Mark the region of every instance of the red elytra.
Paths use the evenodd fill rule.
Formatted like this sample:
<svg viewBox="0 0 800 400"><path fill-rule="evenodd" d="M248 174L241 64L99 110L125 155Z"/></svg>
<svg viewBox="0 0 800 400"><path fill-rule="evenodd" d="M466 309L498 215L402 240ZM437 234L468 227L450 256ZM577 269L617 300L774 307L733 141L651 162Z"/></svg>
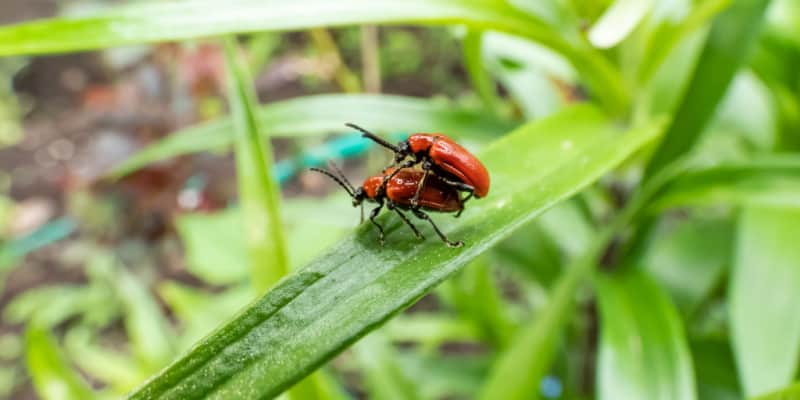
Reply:
<svg viewBox="0 0 800 400"><path fill-rule="evenodd" d="M409 148L413 154L425 154L431 158L435 164L458 179L474 188L474 195L478 198L484 197L488 194L490 185L490 176L484 165L469 151L445 135L426 133L414 133L407 140Z"/></svg>

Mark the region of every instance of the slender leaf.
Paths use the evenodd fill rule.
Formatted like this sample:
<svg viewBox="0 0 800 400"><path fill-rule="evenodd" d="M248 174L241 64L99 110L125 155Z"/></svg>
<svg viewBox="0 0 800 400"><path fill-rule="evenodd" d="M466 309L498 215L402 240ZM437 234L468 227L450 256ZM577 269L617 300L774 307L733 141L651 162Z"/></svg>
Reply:
<svg viewBox="0 0 800 400"><path fill-rule="evenodd" d="M493 190L486 199L475 201L460 219L436 218L441 228L453 238L463 240L468 244L462 249L449 249L429 233L427 242L418 243L396 218L388 226L387 246L376 245L376 235L371 226L366 224L306 267L279 283L276 287L141 388L132 398L189 398L206 396L210 398L262 398L276 395L350 344L412 303L463 266L547 208L577 192L656 137L660 124L651 124L620 135L620 127L590 106L568 108L552 117L526 125L497 141L478 154L492 174ZM388 223L389 215L380 222Z"/></svg>
<svg viewBox="0 0 800 400"><path fill-rule="evenodd" d="M36 324L31 324L25 334L26 359L28 371L38 395L45 400L81 400L92 399L96 397L86 382L81 379L69 365L62 354L55 340L47 329Z"/></svg>
<svg viewBox="0 0 800 400"><path fill-rule="evenodd" d="M497 96L494 82L488 74L484 67L482 56L483 32L471 30L466 33L463 43L464 50L464 60L473 88L477 93L483 102L485 109L491 112L496 112L497 108Z"/></svg>
<svg viewBox="0 0 800 400"><path fill-rule="evenodd" d="M757 395L780 388L789 384L796 374L798 358L800 354L800 319L791 318L800 302L800 254L797 250L797 239L800 234L800 208L748 207L741 214L737 236L737 247L729 290L729 311L733 346L744 391L749 396Z"/></svg>
<svg viewBox="0 0 800 400"><path fill-rule="evenodd" d="M696 394L692 362L679 315L665 293L643 273L636 271L629 271L609 277L597 277L598 302L601 316L601 334L597 360L598 399L618 400L633 399L696 399Z"/></svg>
<svg viewBox="0 0 800 400"><path fill-rule="evenodd" d="M259 108L257 112L258 124L261 132L270 136L289 136L310 135L342 131L344 122L351 121L375 131L403 131L410 132L423 131L444 132L454 136L463 135L467 136L486 137L504 132L514 127L514 122L501 120L484 113L457 107L455 105L411 97L384 95L334 95L309 96L273 103ZM233 142L233 126L229 117L178 131L135 154L116 167L111 173L111 177L121 177L153 162L195 152L224 148Z"/></svg>
<svg viewBox="0 0 800 400"><path fill-rule="evenodd" d="M733 355L729 343L725 340L706 338L691 342L691 350L697 382L699 398L705 400L740 400L742 396Z"/></svg>
<svg viewBox="0 0 800 400"><path fill-rule="evenodd" d="M362 24L463 24L476 29L491 29L526 37L564 54L581 73L598 97L612 109L618 112L623 110L629 96L619 74L607 60L580 42L573 45L539 19L504 2L489 0L350 0L346 1L306 0L291 2L280 0L237 0L234 4L196 0L189 1L151 2L118 8L113 11L80 18L60 18L11 26L0 30L0 55L33 54L86 50L137 43L190 39L236 33L276 30L297 30L316 27Z"/></svg>
<svg viewBox="0 0 800 400"><path fill-rule="evenodd" d="M623 40L631 33L647 14L654 4L654 0L616 0L605 12L589 31L588 38L593 45L600 48L608 48L613 47Z"/></svg>
<svg viewBox="0 0 800 400"><path fill-rule="evenodd" d="M795 400L800 399L800 383L796 383L781 389L761 396L750 398L753 400Z"/></svg>
<svg viewBox="0 0 800 400"><path fill-rule="evenodd" d="M748 50L758 35L764 14L770 0L734 0L733 4L715 20L683 100L655 153L648 164L646 174L650 176L688 151L696 143L725 93L739 67L747 60Z"/></svg>
<svg viewBox="0 0 800 400"><path fill-rule="evenodd" d="M378 400L412 400L421 398L420 394L413 381L406 375L397 361L397 355L386 336L379 330L372 333L363 338L352 347L361 367L361 371L364 375L366 387L371 398Z"/></svg>
<svg viewBox="0 0 800 400"><path fill-rule="evenodd" d="M232 38L225 42L225 51L227 63L230 102L234 121L236 166L240 199L244 220L244 225L252 282L258 292L263 292L270 287L289 271L286 243L280 215L280 194L279 187L271 172L272 160L272 150L269 142L263 138L256 120L255 109L257 102L251 78L245 62L237 54L238 46Z"/></svg>

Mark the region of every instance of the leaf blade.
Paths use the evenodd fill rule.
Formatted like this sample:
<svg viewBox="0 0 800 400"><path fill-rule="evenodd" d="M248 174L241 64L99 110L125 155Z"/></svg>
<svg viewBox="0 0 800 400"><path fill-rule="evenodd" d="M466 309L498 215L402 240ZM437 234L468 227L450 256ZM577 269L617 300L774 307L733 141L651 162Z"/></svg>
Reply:
<svg viewBox="0 0 800 400"><path fill-rule="evenodd" d="M572 195L657 136L659 124L652 124L620 136L618 128L597 110L587 106L577 106L565 110L553 117L529 124L497 141L479 154L489 169L497 189L486 199L476 203L456 222L439 224L452 236L466 241L468 245L459 250L450 249L433 239L419 244L410 239L400 240L398 220L389 227L388 245L379 249L370 226L366 225L305 268L286 278L271 291L197 346L193 351L154 378L131 397L135 399L155 397L174 398L208 395L214 399L233 395L246 398L275 395L359 338L413 302L468 262L546 208ZM562 146L565 140L572 141L572 147Z"/></svg>

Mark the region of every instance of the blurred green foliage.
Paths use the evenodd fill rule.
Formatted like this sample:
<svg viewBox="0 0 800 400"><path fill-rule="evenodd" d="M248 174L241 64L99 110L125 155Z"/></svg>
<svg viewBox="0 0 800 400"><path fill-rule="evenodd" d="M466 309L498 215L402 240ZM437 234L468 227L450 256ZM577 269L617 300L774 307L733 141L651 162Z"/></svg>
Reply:
<svg viewBox="0 0 800 400"><path fill-rule="evenodd" d="M614 1L440 0L240 1L227 5L199 1L151 2L114 8L92 16L53 19L0 28L0 55L30 55L233 34L255 34L241 49L235 39L226 39L230 116L177 132L122 163L113 174L121 177L157 160L234 145L240 205L212 213L184 213L174 221L184 245L186 269L197 283L155 278L152 273L99 245L85 252L85 283L34 288L16 297L3 311L5 321L26 326L24 341L14 335L0 341L0 390L24 378L17 362L23 356L37 394L44 398L260 398L284 394L295 399L583 398L612 399L664 399L795 398L800 330L797 314L800 259L796 244L800 193L800 7L795 0L691 0ZM391 215L380 219L390 228L386 247L377 246L371 225L351 229L357 214L345 196L279 198L270 137L320 136L351 120L382 133L436 129L464 141L486 164L492 175L493 189L486 199L471 201L462 218L435 217L451 236L466 239L465 249L450 250L433 238L417 243ZM296 45L297 37L276 31L329 28L333 35L303 42L309 55L337 54L351 78L361 56L379 58L383 81L390 87L424 88L439 98L423 99L374 94L308 96L258 107L250 74L269 70L271 60ZM380 51L363 55L358 24L406 24L380 30ZM0 204L0 255L3 250L3 212ZM335 79L344 92L360 87ZM462 82L470 82L474 93L463 93ZM3 122L3 93L0 89L0 127ZM453 68L454 59L463 57L463 67ZM109 331L122 336L108 342Z"/></svg>

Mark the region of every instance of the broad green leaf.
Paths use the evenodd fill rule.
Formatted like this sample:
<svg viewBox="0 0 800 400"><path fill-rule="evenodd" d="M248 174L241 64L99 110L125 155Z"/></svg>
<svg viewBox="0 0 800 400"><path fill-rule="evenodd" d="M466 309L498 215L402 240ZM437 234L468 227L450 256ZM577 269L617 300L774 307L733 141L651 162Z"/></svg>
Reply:
<svg viewBox="0 0 800 400"><path fill-rule="evenodd" d="M696 398L694 375L692 363L682 324L677 311L661 288L644 274L637 271L628 271L611 276L601 276L597 278L597 293L601 322L601 329L597 365L598 398L602 400L649 399L683 399L688 400Z"/></svg>
<svg viewBox="0 0 800 400"><path fill-rule="evenodd" d="M25 336L26 360L29 375L32 379L34 387L38 395L45 400L84 400L96 398L91 389L69 365L66 360L52 335L47 329L36 324L32 324L27 329Z"/></svg>
<svg viewBox="0 0 800 400"><path fill-rule="evenodd" d="M744 391L749 397L778 389L789 384L796 374L798 358L800 354L800 319L791 318L800 302L800 254L797 250L797 239L800 234L800 208L760 207L748 207L741 214L737 235L737 246L729 289L729 307L732 342Z"/></svg>
<svg viewBox="0 0 800 400"><path fill-rule="evenodd" d="M800 383L795 383L791 385L779 390L760 396L750 398L753 400L795 400L800 399Z"/></svg>
<svg viewBox="0 0 800 400"><path fill-rule="evenodd" d="M546 209L582 189L656 137L661 124L650 124L623 134L620 127L596 109L588 106L575 106L552 117L528 124L496 141L477 154L492 174L493 190L485 199L473 202L459 220L446 215L433 217L450 237L467 242L464 248L452 249L444 246L425 225L420 225L429 240L420 243L393 217L387 214L379 220L387 226L387 245L378 246L373 228L366 224L304 268L283 280L269 293L255 302L132 395L132 399L201 397L218 398L262 398L276 395L429 291L464 265Z"/></svg>
<svg viewBox="0 0 800 400"><path fill-rule="evenodd" d="M224 4L203 0L190 1L151 2L119 8L105 13L76 18L60 18L11 26L0 29L0 55L35 54L95 49L128 44L201 38L236 33L276 30L297 30L318 27L364 24L463 24L479 30L488 29L519 35L540 43L564 54L582 74L596 95L613 110L622 112L629 96L618 72L606 59L580 42L573 44L562 38L561 34L537 18L506 3L490 0L349 0L345 1L311 0L288 2L281 0L239 0L232 4Z"/></svg>
<svg viewBox="0 0 800 400"><path fill-rule="evenodd" d="M697 216L686 221L662 220L655 233L655 237L639 262L653 278L669 291L676 305L684 315L690 315L700 303L704 301L717 284L721 281L722 276L729 264L732 249L733 225L727 220L716 218L704 218Z"/></svg>
<svg viewBox="0 0 800 400"><path fill-rule="evenodd" d="M308 96L273 103L260 107L257 112L258 124L261 132L270 136L291 136L310 135L344 131L344 122L353 122L375 131L409 132L424 131L444 132L454 136L460 135L482 137L489 137L509 130L516 124L483 113L458 107L452 104L411 97L384 95L350 95L335 94ZM121 177L151 163L189 153L225 148L233 142L233 127L230 118L224 118L176 132L142 150L120 164L111 173L111 177Z"/></svg>
<svg viewBox="0 0 800 400"><path fill-rule="evenodd" d="M286 274L289 270L286 242L280 211L280 189L271 172L272 160L272 150L269 142L263 138L256 120L255 109L257 101L251 78L244 60L237 55L238 47L234 39L228 39L224 44L228 77L228 95L234 122L236 167L240 201L244 218L243 224L252 282L258 293L265 291Z"/></svg>
<svg viewBox="0 0 800 400"><path fill-rule="evenodd" d="M730 8L719 15L713 24L682 102L676 112L670 125L647 167L646 175L650 176L688 151L698 140L713 115L739 67L747 60L750 46L757 38L765 11L770 0L734 0Z"/></svg>
<svg viewBox="0 0 800 400"><path fill-rule="evenodd" d="M588 33L588 39L595 47L602 48L609 48L613 47L623 40L631 33L647 14L654 4L654 0L615 0L600 18L591 28Z"/></svg>
<svg viewBox="0 0 800 400"><path fill-rule="evenodd" d="M364 376L366 388L370 398L378 400L412 400L421 398L415 383L405 373L397 361L397 355L382 329L369 334L353 346L353 351L361 367L361 371Z"/></svg>

